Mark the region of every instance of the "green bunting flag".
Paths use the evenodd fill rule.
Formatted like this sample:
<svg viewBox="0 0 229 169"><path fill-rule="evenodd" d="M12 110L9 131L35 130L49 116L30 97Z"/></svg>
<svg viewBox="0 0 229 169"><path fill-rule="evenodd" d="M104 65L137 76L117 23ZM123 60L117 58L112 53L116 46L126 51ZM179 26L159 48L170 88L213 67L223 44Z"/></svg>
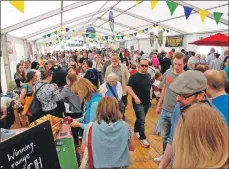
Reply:
<svg viewBox="0 0 229 169"><path fill-rule="evenodd" d="M213 14L216 22L216 24L218 24L223 14L223 13L218 12L214 12Z"/></svg>
<svg viewBox="0 0 229 169"><path fill-rule="evenodd" d="M45 39L46 37L46 35L41 36Z"/></svg>
<svg viewBox="0 0 229 169"><path fill-rule="evenodd" d="M118 39L121 37L117 36L115 37Z"/></svg>
<svg viewBox="0 0 229 169"><path fill-rule="evenodd" d="M52 32L57 35L57 31Z"/></svg>
<svg viewBox="0 0 229 169"><path fill-rule="evenodd" d="M166 1L168 7L170 11L171 15L172 16L178 5L176 2L168 1Z"/></svg>

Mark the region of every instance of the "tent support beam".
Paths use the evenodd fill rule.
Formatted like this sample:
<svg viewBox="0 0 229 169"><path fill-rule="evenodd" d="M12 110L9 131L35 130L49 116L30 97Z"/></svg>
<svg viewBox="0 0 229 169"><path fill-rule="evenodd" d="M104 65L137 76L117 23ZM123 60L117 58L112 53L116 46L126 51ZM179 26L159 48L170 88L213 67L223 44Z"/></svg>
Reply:
<svg viewBox="0 0 229 169"><path fill-rule="evenodd" d="M188 6L192 8L193 8L193 10L197 13L199 13L197 12L201 9L195 6L191 5L190 4L183 1L176 1L176 3L182 6ZM228 26L229 25L228 21L222 18L221 18L219 22L223 24ZM215 20L214 17L214 15L213 14L209 12L207 16L208 17L214 20ZM224 6L229 4L224 4L226 5L217 6L219 7ZM218 7L215 7L212 9L216 8ZM210 9L205 9L208 10ZM162 22L161 20L160 22Z"/></svg>
<svg viewBox="0 0 229 169"><path fill-rule="evenodd" d="M102 27L98 28L106 31L110 31L111 33L111 30L107 28ZM114 31L113 33L117 34L121 32ZM96 28L97 28L97 25L91 25ZM96 31L97 31L97 30L96 29Z"/></svg>
<svg viewBox="0 0 229 169"><path fill-rule="evenodd" d="M5 34L3 35L1 35L1 40L2 48L3 52L2 53L4 61L4 65L6 77L7 86L6 84L7 88L8 86L8 85L12 78L11 77L11 72L9 58L7 43L7 35Z"/></svg>
<svg viewBox="0 0 229 169"><path fill-rule="evenodd" d="M1 34L5 34L7 33L18 29L32 24L43 20L54 16L70 10L81 7L88 4L96 2L97 1L80 1L82 2L78 2L67 6L62 9L64 10L59 9L46 13L36 17L30 19L19 23L8 27L1 30Z"/></svg>
<svg viewBox="0 0 229 169"><path fill-rule="evenodd" d="M113 8L115 11L120 12L125 12L125 14L133 17L136 18L143 20L152 24L158 24L158 25L170 30L172 30L178 33L182 34L186 34L187 33L183 31L175 28L173 27L171 27L167 25L161 23L157 23L157 22L152 20L145 17L143 17L139 15L126 11L126 13L124 10L117 8Z"/></svg>
<svg viewBox="0 0 229 169"><path fill-rule="evenodd" d="M33 33L26 36L22 37L22 39L27 39L43 33L47 32L56 28L61 27L61 24L57 24L52 26L51 26L45 29L43 29L39 31ZM80 20L91 16L96 14L98 12L96 11L94 12L93 12L83 15L67 21L63 22L63 25L66 25ZM102 10L100 11L103 12L107 10L109 8L106 8Z"/></svg>

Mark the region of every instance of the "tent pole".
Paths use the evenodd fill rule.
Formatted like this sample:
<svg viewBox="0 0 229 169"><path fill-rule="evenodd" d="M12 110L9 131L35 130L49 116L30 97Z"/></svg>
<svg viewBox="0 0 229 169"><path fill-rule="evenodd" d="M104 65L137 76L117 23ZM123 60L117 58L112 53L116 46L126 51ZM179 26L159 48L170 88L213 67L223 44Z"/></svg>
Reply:
<svg viewBox="0 0 229 169"><path fill-rule="evenodd" d="M8 50L7 41L7 36L8 35L4 34L2 35L1 36L2 48L3 52L2 53L4 61L4 65L6 77L6 80L7 84L6 85L8 89L8 85L11 80L12 80L11 75L10 65L9 58Z"/></svg>

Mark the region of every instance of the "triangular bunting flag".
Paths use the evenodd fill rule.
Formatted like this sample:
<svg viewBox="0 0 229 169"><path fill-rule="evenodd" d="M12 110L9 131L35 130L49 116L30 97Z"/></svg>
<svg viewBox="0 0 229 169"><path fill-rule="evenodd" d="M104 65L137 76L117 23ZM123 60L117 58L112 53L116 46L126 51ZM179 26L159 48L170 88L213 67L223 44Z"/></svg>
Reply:
<svg viewBox="0 0 229 169"><path fill-rule="evenodd" d="M72 32L75 32L75 30L72 30Z"/></svg>
<svg viewBox="0 0 229 169"><path fill-rule="evenodd" d="M69 30L69 28L64 29L66 30L67 33Z"/></svg>
<svg viewBox="0 0 229 169"><path fill-rule="evenodd" d="M159 25L158 30L162 30L163 28L164 27L160 26Z"/></svg>
<svg viewBox="0 0 229 169"><path fill-rule="evenodd" d="M117 39L121 38L119 37L121 36L116 36Z"/></svg>
<svg viewBox="0 0 229 169"><path fill-rule="evenodd" d="M141 34L143 32L140 30L139 29L138 34Z"/></svg>
<svg viewBox="0 0 229 169"><path fill-rule="evenodd" d="M50 39L51 35L51 34L47 34L47 35Z"/></svg>
<svg viewBox="0 0 229 169"><path fill-rule="evenodd" d="M138 5L141 1L142 0L136 0L136 2Z"/></svg>
<svg viewBox="0 0 229 169"><path fill-rule="evenodd" d="M10 1L9 3L12 5L18 10L24 14L24 1Z"/></svg>
<svg viewBox="0 0 229 169"><path fill-rule="evenodd" d="M153 27L154 26L149 26L149 29L152 29Z"/></svg>
<svg viewBox="0 0 229 169"><path fill-rule="evenodd" d="M158 2L159 1L150 1L151 3L151 8L154 9Z"/></svg>
<svg viewBox="0 0 229 169"><path fill-rule="evenodd" d="M168 7L170 11L170 12L172 16L174 12L178 5L176 2L168 1L166 1Z"/></svg>
<svg viewBox="0 0 229 169"><path fill-rule="evenodd" d="M137 36L137 32L135 32L134 35Z"/></svg>
<svg viewBox="0 0 229 169"><path fill-rule="evenodd" d="M62 31L64 31L64 28L62 27L59 29Z"/></svg>
<svg viewBox="0 0 229 169"><path fill-rule="evenodd" d="M223 14L223 13L218 12L214 12L213 14L216 22L216 24L218 24Z"/></svg>
<svg viewBox="0 0 229 169"><path fill-rule="evenodd" d="M57 35L57 31L52 32Z"/></svg>
<svg viewBox="0 0 229 169"><path fill-rule="evenodd" d="M45 39L46 37L46 35L41 36Z"/></svg>
<svg viewBox="0 0 229 169"><path fill-rule="evenodd" d="M86 36L87 38L89 34L86 34Z"/></svg>
<svg viewBox="0 0 229 169"><path fill-rule="evenodd" d="M112 37L113 40L115 37L114 35L110 37Z"/></svg>
<svg viewBox="0 0 229 169"><path fill-rule="evenodd" d="M148 29L148 28L146 28L145 30L147 33Z"/></svg>
<svg viewBox="0 0 229 169"><path fill-rule="evenodd" d="M121 37L123 40L124 36L124 35L122 35Z"/></svg>
<svg viewBox="0 0 229 169"><path fill-rule="evenodd" d="M128 38L129 38L129 34L124 35Z"/></svg>
<svg viewBox="0 0 229 169"><path fill-rule="evenodd" d="M104 36L105 39L108 40L108 36Z"/></svg>
<svg viewBox="0 0 229 169"><path fill-rule="evenodd" d="M187 6L183 6L185 15L187 20L190 15L193 9L193 8Z"/></svg>
<svg viewBox="0 0 229 169"><path fill-rule="evenodd" d="M207 16L209 12L206 10L199 10L200 18L201 16L202 23L204 23L205 19Z"/></svg>

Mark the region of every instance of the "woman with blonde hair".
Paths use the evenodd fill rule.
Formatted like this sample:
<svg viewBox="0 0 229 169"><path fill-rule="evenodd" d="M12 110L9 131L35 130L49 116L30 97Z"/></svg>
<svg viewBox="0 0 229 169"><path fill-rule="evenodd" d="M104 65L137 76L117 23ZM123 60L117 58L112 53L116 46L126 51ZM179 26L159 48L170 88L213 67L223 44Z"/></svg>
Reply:
<svg viewBox="0 0 229 169"><path fill-rule="evenodd" d="M91 142L92 155L93 159L93 164L94 168L117 168L117 169L121 168L123 169L128 168L130 161L130 156L129 151L134 151L135 147L135 143L134 138L129 127L126 122L122 121L122 116L119 110L119 106L118 102L115 98L110 96L102 98L98 105L96 117L96 121L90 125L84 131L82 146L81 147L81 151L84 152L86 146ZM91 135L89 136L89 131L91 129ZM86 141L88 144L86 145ZM89 159L90 161L90 154Z"/></svg>
<svg viewBox="0 0 229 169"><path fill-rule="evenodd" d="M174 151L175 155L173 168L213 168L215 169L228 168L228 128L226 124L221 116L216 110L205 103L198 103L194 104L184 112L178 123L175 134L173 143Z"/></svg>
<svg viewBox="0 0 229 169"><path fill-rule="evenodd" d="M95 120L96 116L96 111L98 104L102 97L96 89L96 87L88 80L84 78L82 78L77 81L71 86L72 91L82 99L86 104L86 108L84 116L85 117L79 118L72 123L71 124L72 127L81 127L83 130L86 124Z"/></svg>

